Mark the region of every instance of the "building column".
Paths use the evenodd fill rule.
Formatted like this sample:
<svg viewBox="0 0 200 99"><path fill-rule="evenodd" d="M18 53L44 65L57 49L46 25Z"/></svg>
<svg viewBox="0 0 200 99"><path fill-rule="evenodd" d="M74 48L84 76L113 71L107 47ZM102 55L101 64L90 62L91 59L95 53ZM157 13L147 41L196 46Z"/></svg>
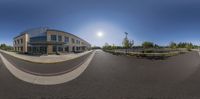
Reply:
<svg viewBox="0 0 200 99"><path fill-rule="evenodd" d="M51 45L47 45L47 56L48 54L53 52L53 46Z"/></svg>

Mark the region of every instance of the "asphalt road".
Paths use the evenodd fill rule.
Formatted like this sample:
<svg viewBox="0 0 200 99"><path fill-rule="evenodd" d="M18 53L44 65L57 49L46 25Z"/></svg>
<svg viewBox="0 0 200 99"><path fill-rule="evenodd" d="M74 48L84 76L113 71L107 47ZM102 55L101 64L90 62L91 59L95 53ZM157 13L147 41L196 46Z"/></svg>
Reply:
<svg viewBox="0 0 200 99"><path fill-rule="evenodd" d="M191 52L186 54L182 54L177 56L171 57L165 60L157 60L137 59L133 57L119 56L112 55L101 51L97 51L93 59L87 69L83 73L83 74L76 79L66 83L57 85L45 86L39 85L35 85L28 83L19 80L9 73L5 66L1 64L0 69L0 99L200 99L200 57L197 52Z"/></svg>
<svg viewBox="0 0 200 99"><path fill-rule="evenodd" d="M1 53L7 60L19 69L20 69L26 72L32 73L36 73L42 75L48 74L52 74L67 71L65 70L69 70L75 67L76 67L86 60L91 53L89 53L80 57L70 60L62 62L46 64L42 63L34 63L30 62L20 59L14 57L10 55L5 53Z"/></svg>

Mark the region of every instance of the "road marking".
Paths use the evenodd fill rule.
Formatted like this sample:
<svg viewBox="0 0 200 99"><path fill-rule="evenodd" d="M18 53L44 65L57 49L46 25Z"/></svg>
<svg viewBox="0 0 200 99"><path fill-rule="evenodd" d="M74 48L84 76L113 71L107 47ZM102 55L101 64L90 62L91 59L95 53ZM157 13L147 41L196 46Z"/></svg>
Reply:
<svg viewBox="0 0 200 99"><path fill-rule="evenodd" d="M94 56L96 51L95 51L89 56L88 60L87 60L80 66L72 71L65 74L58 75L54 76L42 76L34 75L29 73L23 72L25 71L20 70L14 66L0 53L0 58L1 56L2 61L6 67L11 73L12 74L17 78L26 82L33 83L31 84L46 85L54 85L63 83L68 82L76 78L81 75L88 66L91 61L92 60Z"/></svg>

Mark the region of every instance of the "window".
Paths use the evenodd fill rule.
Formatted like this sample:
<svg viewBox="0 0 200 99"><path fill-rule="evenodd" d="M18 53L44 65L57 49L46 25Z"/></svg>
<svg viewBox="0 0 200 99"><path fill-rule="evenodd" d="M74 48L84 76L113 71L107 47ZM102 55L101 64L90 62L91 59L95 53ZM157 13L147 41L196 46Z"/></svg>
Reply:
<svg viewBox="0 0 200 99"><path fill-rule="evenodd" d="M63 50L63 48L62 47L58 47L58 51L62 52Z"/></svg>
<svg viewBox="0 0 200 99"><path fill-rule="evenodd" d="M19 44L19 40L17 40L17 44Z"/></svg>
<svg viewBox="0 0 200 99"><path fill-rule="evenodd" d="M23 43L23 39L21 39L21 45Z"/></svg>
<svg viewBox="0 0 200 99"><path fill-rule="evenodd" d="M72 49L72 51L75 51L75 46L73 46Z"/></svg>
<svg viewBox="0 0 200 99"><path fill-rule="evenodd" d="M61 42L62 40L62 36L59 35L58 37L58 41Z"/></svg>
<svg viewBox="0 0 200 99"><path fill-rule="evenodd" d="M56 46L53 46L53 52L56 52L57 48Z"/></svg>
<svg viewBox="0 0 200 99"><path fill-rule="evenodd" d="M22 48L21 46L20 51L23 51L23 47Z"/></svg>
<svg viewBox="0 0 200 99"><path fill-rule="evenodd" d="M69 37L65 37L65 43L68 43L69 41Z"/></svg>
<svg viewBox="0 0 200 99"><path fill-rule="evenodd" d="M72 43L75 43L75 41L72 37L71 41L72 39Z"/></svg>
<svg viewBox="0 0 200 99"><path fill-rule="evenodd" d="M57 40L56 35L51 35L51 41L56 41Z"/></svg>
<svg viewBox="0 0 200 99"><path fill-rule="evenodd" d="M76 44L80 44L80 41L78 40L76 40Z"/></svg>
<svg viewBox="0 0 200 99"><path fill-rule="evenodd" d="M30 42L42 42L47 40L47 37L45 36L39 36L35 37L31 37L30 39Z"/></svg>
<svg viewBox="0 0 200 99"><path fill-rule="evenodd" d="M67 51L69 51L69 47L65 47L65 51L69 52Z"/></svg>
<svg viewBox="0 0 200 99"><path fill-rule="evenodd" d="M79 49L79 47L76 47L77 52Z"/></svg>

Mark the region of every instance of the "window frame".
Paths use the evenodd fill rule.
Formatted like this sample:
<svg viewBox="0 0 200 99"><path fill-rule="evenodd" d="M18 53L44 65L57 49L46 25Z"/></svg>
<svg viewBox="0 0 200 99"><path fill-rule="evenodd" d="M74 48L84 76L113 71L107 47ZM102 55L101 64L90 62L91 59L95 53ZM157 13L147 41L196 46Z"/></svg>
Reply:
<svg viewBox="0 0 200 99"><path fill-rule="evenodd" d="M64 42L67 43L69 43L69 37L65 36Z"/></svg>
<svg viewBox="0 0 200 99"><path fill-rule="evenodd" d="M62 42L62 35L58 35L58 42Z"/></svg>
<svg viewBox="0 0 200 99"><path fill-rule="evenodd" d="M51 35L51 41L57 41L57 35Z"/></svg>

